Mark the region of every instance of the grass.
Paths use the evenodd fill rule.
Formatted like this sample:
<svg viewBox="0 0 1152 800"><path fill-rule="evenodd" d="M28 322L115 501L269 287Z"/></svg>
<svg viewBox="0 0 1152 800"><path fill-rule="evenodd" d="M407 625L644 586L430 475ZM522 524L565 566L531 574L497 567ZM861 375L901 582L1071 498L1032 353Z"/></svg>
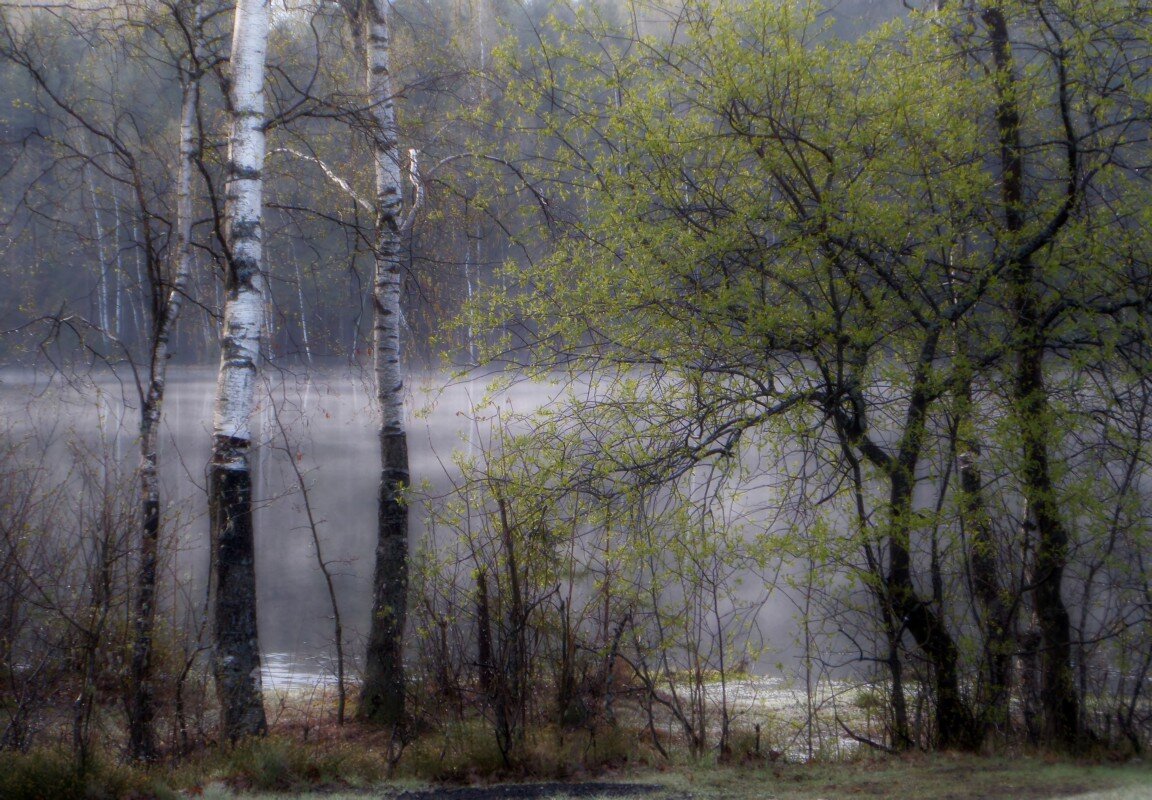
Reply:
<svg viewBox="0 0 1152 800"><path fill-rule="evenodd" d="M100 754L81 772L70 754L63 751L43 749L27 754L0 752L0 797L4 800L117 800L121 798L160 800L177 800L178 794L169 788L163 776L147 770L135 769L120 763L112 756Z"/></svg>
<svg viewBox="0 0 1152 800"><path fill-rule="evenodd" d="M849 764L715 766L710 764L686 765L664 772L645 770L598 777L598 781L632 781L658 785L664 790L648 796L656 800L839 800L846 798L867 798L871 800L1052 800L1075 797L1079 800L1152 800L1152 766L1141 764L1089 763L1038 756L988 757L951 754L936 754L862 760ZM301 796L293 793L236 792L220 784L206 787L202 796L208 800L286 800ZM395 797L404 789L418 789L417 783L404 784L378 784L373 790L323 794L324 800L358 800ZM568 800L576 796L559 789L546 800ZM609 795L595 796L580 795L579 800L620 800Z"/></svg>
<svg viewBox="0 0 1152 800"><path fill-rule="evenodd" d="M793 751L777 734L788 731L784 692L764 692L756 698L760 714L779 714L776 725L766 725L763 749L755 747L746 730L735 731L730 761L717 765L714 752L701 759L689 760L683 747L669 747L675 762L666 763L648 738L629 725L573 730L548 725L528 730L516 764L506 764L495 744L490 723L478 718L424 724L418 738L404 749L393 771L388 770L393 743L384 731L359 725L334 726L323 697L301 709L286 700L276 720L274 735L230 748L206 747L179 762L145 770L122 764L120 752L101 752L88 772L78 775L67 752L43 750L27 755L0 753L0 800L136 800L201 797L211 800L277 800L313 796L331 800L389 799L401 796L405 790L426 791L437 785L481 786L520 781L640 782L661 789L647 796L657 800L834 800L849 798L889 800L1051 800L1076 796L1086 800L1152 800L1152 764L1108 762L1109 753L1100 749L1095 760L1060 758L1020 751L1008 755L976 756L945 753L884 757L857 750L836 751L839 758L807 764L783 763ZM621 800L559 786L545 800ZM751 757L750 752L768 752L771 746L790 754L775 763ZM871 698L864 694L856 703L866 706Z"/></svg>
<svg viewBox="0 0 1152 800"><path fill-rule="evenodd" d="M710 759L657 768L629 763L594 775L597 782L635 782L658 786L662 791L645 796L658 800L835 800L849 797L873 800L1041 800L1075 797L1085 800L1152 800L1152 764L1091 762L1037 755L981 756L945 754L863 758L851 763L717 765ZM199 797L208 800L285 800L309 795L330 800L394 799L407 790L427 790L433 787L411 769L399 780L384 782L380 743L363 739L303 742L279 736L253 742L228 752L214 751L163 775L138 772L107 762L86 777L77 777L64 754L45 753L0 758L0 796L6 800L79 800ZM448 768L434 774L436 778L484 784L503 779L499 773L483 776L458 773L477 738L474 731L459 731L458 736L474 743L449 758ZM597 797L557 787L545 800L621 800L610 796ZM562 774L532 775L531 780L557 780Z"/></svg>
<svg viewBox="0 0 1152 800"><path fill-rule="evenodd" d="M1120 792L1114 798L1103 795L1098 800L1152 799L1152 769L1142 765L1092 764L1038 757L986 757L946 754L863 760L849 764L775 765L753 770L717 769L672 781L669 788L681 788L700 800L815 800L864 797L874 800L909 800L915 798L938 800L1048 800L1102 790Z"/></svg>

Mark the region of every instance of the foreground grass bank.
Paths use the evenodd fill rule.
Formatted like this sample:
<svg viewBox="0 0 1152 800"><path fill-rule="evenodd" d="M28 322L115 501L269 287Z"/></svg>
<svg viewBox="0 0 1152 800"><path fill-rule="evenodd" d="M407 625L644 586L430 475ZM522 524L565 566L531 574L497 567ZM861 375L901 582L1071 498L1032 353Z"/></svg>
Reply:
<svg viewBox="0 0 1152 800"><path fill-rule="evenodd" d="M378 741L303 741L277 736L229 752L207 751L176 766L140 770L98 760L85 774L78 774L68 758L50 753L0 756L0 798L7 800L93 800L200 797L210 800L279 800L310 795L330 800L407 797L422 800L494 800L511 797L538 800L619 800L648 797L657 800L831 800L860 797L878 800L989 800L996 798L1035 800L1076 797L1086 800L1152 800L1152 765L1134 758L1122 763L1102 759L1094 761L1029 754L982 756L950 754L863 757L850 763L789 764L766 762L720 765L707 761L652 766L629 764L606 768L596 775L580 774L568 782L545 776L475 776L465 791L460 783L432 782L401 762L390 780Z"/></svg>
<svg viewBox="0 0 1152 800"><path fill-rule="evenodd" d="M944 754L932 756L870 759L851 764L717 767L705 764L694 768L685 765L666 772L639 771L615 775L612 780L622 782L618 790L602 790L589 795L575 787L539 786L539 794L505 794L507 784L476 788L474 794L448 788L437 791L409 784L401 786L385 784L367 791L341 792L324 796L326 800L359 800L364 797L433 799L443 792L444 800L495 800L506 797L531 797L537 800L620 800L637 797L655 800L840 800L850 798L871 798L875 800L1049 800L1072 798L1079 800L1149 800L1152 796L1152 767L1141 763L1101 764L1033 757L984 757ZM204 790L206 800L287 800L298 795L290 793L238 792L218 784ZM650 792L634 793L627 788L628 783L654 788Z"/></svg>

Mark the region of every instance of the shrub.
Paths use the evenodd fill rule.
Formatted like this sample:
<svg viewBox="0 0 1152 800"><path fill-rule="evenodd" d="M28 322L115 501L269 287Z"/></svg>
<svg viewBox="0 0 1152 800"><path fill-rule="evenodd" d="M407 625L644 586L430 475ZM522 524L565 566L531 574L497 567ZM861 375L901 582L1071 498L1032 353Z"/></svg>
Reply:
<svg viewBox="0 0 1152 800"><path fill-rule="evenodd" d="M9 753L0 754L0 799L9 800L176 800L176 793L147 773L122 765L106 765L101 761L93 761L82 771L71 755L51 750L37 750L27 754Z"/></svg>
<svg viewBox="0 0 1152 800"><path fill-rule="evenodd" d="M402 774L426 780L455 782L495 776L505 771L506 766L489 723L481 718L459 722L453 721L421 737L406 750L400 764Z"/></svg>
<svg viewBox="0 0 1152 800"><path fill-rule="evenodd" d="M247 742L230 752L224 765L217 775L236 787L263 791L294 790L334 785L347 786L365 785L382 779L386 763L385 757L369 749L340 742L309 744L276 737Z"/></svg>

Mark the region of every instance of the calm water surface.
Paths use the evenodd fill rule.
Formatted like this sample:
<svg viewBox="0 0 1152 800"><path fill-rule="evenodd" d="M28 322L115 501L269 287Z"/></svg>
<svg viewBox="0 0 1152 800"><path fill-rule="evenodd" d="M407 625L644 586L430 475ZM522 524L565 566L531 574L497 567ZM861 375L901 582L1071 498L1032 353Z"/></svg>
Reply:
<svg viewBox="0 0 1152 800"><path fill-rule="evenodd" d="M293 462L302 473L324 553L333 575L345 628L346 652L354 659L361 651L370 611L379 460L370 374L345 371L309 375L275 372L264 388L256 426L256 535L259 626L268 685L280 689L315 684L334 675L331 612ZM66 464L69 442L109 453L130 471L137 461L138 401L131 383L107 376L68 383L26 371L0 370L0 412L11 434L33 435L48 464ZM209 560L205 471L209 450L215 376L209 369L173 368L166 396L160 453L169 575L177 577L184 603L202 604ZM453 451L471 447L488 435L470 422L472 402L486 389L483 381L451 383L444 374L429 374L409 382L408 425L412 481L436 494L449 487ZM790 604L780 599L760 611L760 632L773 645L768 664L793 651ZM524 412L545 402L557 389L524 383L500 401L504 407ZM426 536L424 515L415 504L410 526L413 545Z"/></svg>

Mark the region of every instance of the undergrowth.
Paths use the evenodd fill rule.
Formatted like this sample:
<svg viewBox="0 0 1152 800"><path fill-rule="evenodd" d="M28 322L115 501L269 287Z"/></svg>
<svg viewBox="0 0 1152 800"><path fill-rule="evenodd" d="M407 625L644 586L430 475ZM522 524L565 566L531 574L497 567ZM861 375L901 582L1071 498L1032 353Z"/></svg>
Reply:
<svg viewBox="0 0 1152 800"><path fill-rule="evenodd" d="M4 800L144 800L151 798L158 800L175 800L180 796L153 770L143 769L117 763L114 759L104 756L91 760L81 768L69 753L44 749L25 754L8 752L0 753L0 797Z"/></svg>
<svg viewBox="0 0 1152 800"><path fill-rule="evenodd" d="M0 753L0 800L175 800L179 797L283 796L309 792L357 794L368 790L387 791L386 786L531 781L553 782L662 776L657 780L669 792L728 800L749 797L770 784L773 797L808 799L833 786L833 796L853 796L859 792L902 797L975 797L981 792L1018 784L1022 798L1049 798L1060 793L1148 779L1147 771L1137 769L1115 778L1110 773L1131 754L1111 753L1074 763L1053 755L1021 752L980 757L946 753L895 757L857 754L858 762L837 759L801 765L770 757L751 757L758 749L756 739L734 735L728 758L714 751L691 757L681 748L672 750L672 760L664 759L638 730L627 726L568 729L553 725L529 727L514 756L506 758L497 746L489 720L473 718L430 725L397 753L393 741L380 730L359 725L304 727L283 724L270 736L231 747L205 747L177 761L148 767L123 764L115 753L101 751L81 771L67 751L43 749L26 754ZM996 773L969 794L953 795L960 775L967 786L975 773Z"/></svg>

